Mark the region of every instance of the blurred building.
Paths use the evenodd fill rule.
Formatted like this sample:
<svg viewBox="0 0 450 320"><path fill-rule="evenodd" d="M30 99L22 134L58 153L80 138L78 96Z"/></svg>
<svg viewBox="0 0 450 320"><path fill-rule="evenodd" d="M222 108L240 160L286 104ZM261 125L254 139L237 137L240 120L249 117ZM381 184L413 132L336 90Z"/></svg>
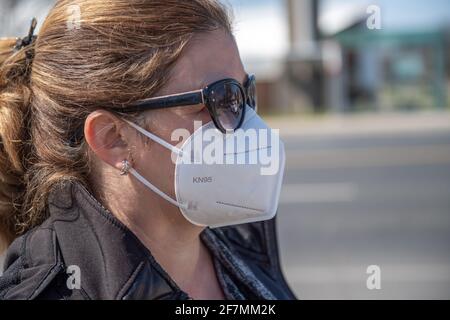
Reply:
<svg viewBox="0 0 450 320"><path fill-rule="evenodd" d="M342 111L353 111L361 109L388 110L408 110L438 108L448 107L447 96L448 72L446 66L446 60L449 44L445 30L409 31L373 31L368 29L366 25L366 17L362 17L360 21L323 39L336 42L341 52L343 65L341 72L342 89L344 93L340 96L344 99L339 107L330 100L330 106Z"/></svg>
<svg viewBox="0 0 450 320"><path fill-rule="evenodd" d="M368 29L367 22L369 15L365 1L348 5L343 1L341 6L331 12L320 11L320 1L310 0L286 0L289 21L290 41L290 51L286 61L284 76L289 80L289 111L305 110L341 112L363 110L409 110L449 107L447 94L449 87L449 30L440 25L426 29L414 28L414 21L411 21L411 28L399 29L392 28Z"/></svg>
<svg viewBox="0 0 450 320"><path fill-rule="evenodd" d="M256 74L258 83L258 108L261 113L286 113L306 111L312 109L319 111L324 107L323 68L319 39L318 19L319 15L319 2L310 0L293 1L285 0L261 1L260 7L266 6L266 10L251 8L243 10L239 7L240 1L235 0L235 10L238 14L238 20L244 19L250 21L238 27L237 40L247 69ZM276 15L278 16L278 24L283 24L285 28L275 27L273 23L266 23ZM245 36L245 28L252 31L252 36ZM272 34L272 28L278 29L281 34ZM277 1L283 12L273 12L278 10ZM285 47L283 41L287 42Z"/></svg>

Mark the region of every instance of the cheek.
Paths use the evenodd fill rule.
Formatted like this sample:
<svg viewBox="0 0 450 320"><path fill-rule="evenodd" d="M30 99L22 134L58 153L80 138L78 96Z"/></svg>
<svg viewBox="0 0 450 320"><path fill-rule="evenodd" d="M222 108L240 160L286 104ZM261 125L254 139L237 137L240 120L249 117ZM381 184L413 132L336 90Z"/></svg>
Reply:
<svg viewBox="0 0 450 320"><path fill-rule="evenodd" d="M173 112L177 119L178 128L183 128L188 129L192 134L194 126L194 121L200 121L205 124L211 121L211 117L207 108L203 104L198 106L192 106L184 108L175 108Z"/></svg>
<svg viewBox="0 0 450 320"><path fill-rule="evenodd" d="M174 177L175 165L171 158L171 151L154 142L150 142L142 149L139 152L138 158L136 162L136 170L140 172L143 176L159 189L170 196L174 197Z"/></svg>
<svg viewBox="0 0 450 320"><path fill-rule="evenodd" d="M173 113L181 117L187 116L191 116L197 114L207 107L203 106L205 105L197 105L193 106L181 107L176 107L171 110L172 112Z"/></svg>
<svg viewBox="0 0 450 320"><path fill-rule="evenodd" d="M191 134L193 133L195 129L208 123L212 120L211 116L207 108L205 107L200 111L194 114L187 115L183 118L182 125L180 122L180 127L187 129Z"/></svg>
<svg viewBox="0 0 450 320"><path fill-rule="evenodd" d="M176 133L174 136L178 137L180 135L175 130L185 129L191 134L194 132L195 122L200 122L200 125L204 125L212 120L206 106L199 109L197 108L195 112L191 110L182 112L178 110L172 110L168 111L166 115L159 118L160 122L155 126L153 132L166 141L173 145L177 145L180 141L172 141L172 137L174 133ZM189 107L185 109L192 109Z"/></svg>
<svg viewBox="0 0 450 320"><path fill-rule="evenodd" d="M210 114L206 107L199 115L199 120L202 121L203 124L205 124L211 121L212 121L212 119Z"/></svg>

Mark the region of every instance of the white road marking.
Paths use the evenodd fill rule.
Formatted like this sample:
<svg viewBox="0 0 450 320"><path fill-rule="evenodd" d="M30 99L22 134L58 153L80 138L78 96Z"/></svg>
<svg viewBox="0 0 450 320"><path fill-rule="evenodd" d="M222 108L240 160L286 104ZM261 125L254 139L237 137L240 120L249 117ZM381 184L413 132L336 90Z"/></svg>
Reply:
<svg viewBox="0 0 450 320"><path fill-rule="evenodd" d="M280 202L284 204L313 203L320 203L351 202L356 199L358 191L357 185L353 183L312 183L310 184L296 184L284 185L281 191Z"/></svg>
<svg viewBox="0 0 450 320"><path fill-rule="evenodd" d="M360 282L363 287L367 276L366 271L367 265L332 265L328 266L320 265L306 266L286 267L285 271L289 281L293 283L306 284L316 284L323 283L327 284L340 283L351 283ZM416 282L450 282L450 264L380 264L382 283L397 282L411 283Z"/></svg>
<svg viewBox="0 0 450 320"><path fill-rule="evenodd" d="M395 166L428 165L450 164L450 145L444 145L401 146L384 147L354 148L319 150L287 150L287 169L299 169L350 168L385 167Z"/></svg>

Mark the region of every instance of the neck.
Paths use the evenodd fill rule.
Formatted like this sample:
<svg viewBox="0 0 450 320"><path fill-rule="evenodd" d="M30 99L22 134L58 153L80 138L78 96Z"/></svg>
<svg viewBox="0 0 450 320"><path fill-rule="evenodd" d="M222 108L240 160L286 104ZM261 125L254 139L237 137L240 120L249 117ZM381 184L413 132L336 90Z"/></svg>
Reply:
<svg viewBox="0 0 450 320"><path fill-rule="evenodd" d="M204 246L200 238L200 234L205 228L196 226L187 221L181 214L178 208L155 195L152 199L147 198L146 201L142 201L122 196L121 201L117 201L118 197L107 197L104 201L117 218L129 228L150 251L156 260L177 284L184 290L196 284L195 282L201 278L205 268L205 261L211 260L208 250ZM123 201L124 197L130 199L130 201ZM139 205L144 203L149 205ZM152 200L150 206L149 200Z"/></svg>
<svg viewBox="0 0 450 320"><path fill-rule="evenodd" d="M129 228L151 252L158 262L175 281L179 286L184 286L186 279L194 279L199 266L202 254L203 245L200 238L201 228L190 225L182 225L172 224L164 218L154 218L161 215L153 213L151 221L147 222L149 218L136 217L138 219L124 219L126 224ZM174 214L180 214L179 212Z"/></svg>

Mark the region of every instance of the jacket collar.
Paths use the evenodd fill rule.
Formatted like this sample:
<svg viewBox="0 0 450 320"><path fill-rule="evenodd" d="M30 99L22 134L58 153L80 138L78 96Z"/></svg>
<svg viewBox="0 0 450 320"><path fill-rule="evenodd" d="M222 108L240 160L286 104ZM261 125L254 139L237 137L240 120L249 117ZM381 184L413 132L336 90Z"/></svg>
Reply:
<svg viewBox="0 0 450 320"><path fill-rule="evenodd" d="M57 237L63 261L67 267L73 265L79 267L81 278L81 286L84 294L93 299L177 299L188 298L186 294L182 292L168 275L156 261L149 251L129 229L116 218L94 198L84 186L77 182L70 182L56 188L49 198L49 212Z"/></svg>

